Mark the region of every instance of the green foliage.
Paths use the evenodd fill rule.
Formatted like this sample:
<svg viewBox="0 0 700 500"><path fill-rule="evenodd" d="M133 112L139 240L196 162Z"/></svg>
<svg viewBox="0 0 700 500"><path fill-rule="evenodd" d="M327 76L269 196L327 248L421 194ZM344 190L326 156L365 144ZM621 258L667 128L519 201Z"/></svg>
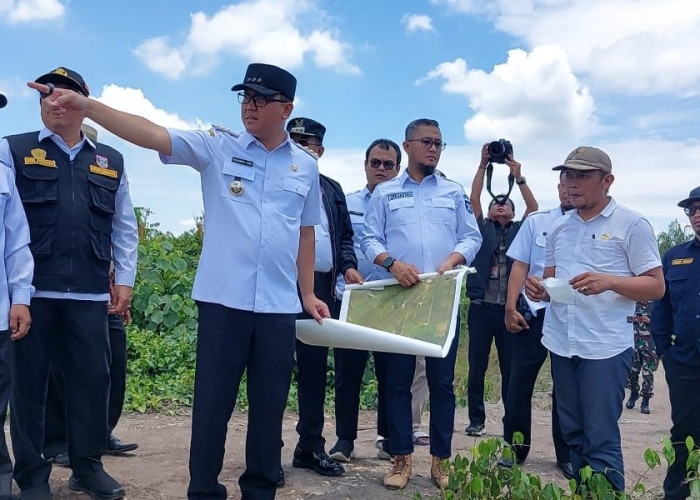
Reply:
<svg viewBox="0 0 700 500"><path fill-rule="evenodd" d="M690 240L693 235L691 227L689 225L681 226L677 219L670 223L667 231L659 233L657 236L657 241L660 253L662 255L671 247L684 243Z"/></svg>

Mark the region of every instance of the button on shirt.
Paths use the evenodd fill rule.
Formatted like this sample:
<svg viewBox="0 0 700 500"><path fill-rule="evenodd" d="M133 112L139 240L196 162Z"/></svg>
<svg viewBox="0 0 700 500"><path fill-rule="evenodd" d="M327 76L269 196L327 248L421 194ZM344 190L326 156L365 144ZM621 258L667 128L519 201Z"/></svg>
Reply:
<svg viewBox="0 0 700 500"><path fill-rule="evenodd" d="M556 267L555 276L568 280L584 272L589 271L624 277L638 276L661 265L657 243L651 225L640 214L618 205L612 198L603 211L591 220L583 221L575 210L563 216L547 238L546 257L546 267ZM577 356L587 359L608 359L633 346L633 326L625 319L634 313L635 301L611 291L587 296L574 291L570 304L551 301L544 323L542 344L557 355L566 357Z"/></svg>
<svg viewBox="0 0 700 500"><path fill-rule="evenodd" d="M398 177L377 186L370 200L365 218L365 235L360 246L371 263L383 252L387 252L397 260L416 266L421 273L435 272L453 251L463 255L467 264L472 262L481 244L482 239L475 217L466 207L466 196L461 185L440 176L430 175L418 183L405 172ZM377 267L380 278L391 277L390 273Z"/></svg>
<svg viewBox="0 0 700 500"><path fill-rule="evenodd" d="M358 271L362 276L365 281L373 280L372 276L376 266L366 258L361 248L361 244L365 232L364 217L372 194L366 186L364 189L351 193L346 196L346 200L353 231L353 244L358 263ZM337 282L336 291L337 296L341 299L345 288L345 283L344 276L340 275Z"/></svg>
<svg viewBox="0 0 700 500"><path fill-rule="evenodd" d="M172 146L172 155L160 157L164 163L177 163L191 166L200 172L205 213L204 237L202 251L192 294L193 299L248 311L268 313L298 313L301 309L297 293L297 266L300 226L314 226L320 223L319 174L315 159L288 138L272 151L268 151L255 137L246 132L236 133L215 129L210 131L169 130Z"/></svg>
<svg viewBox="0 0 700 500"><path fill-rule="evenodd" d="M136 273L138 249L138 233L136 217L129 192L126 171L123 172L115 197L115 213L112 218L112 229L111 240L115 273L115 284L133 287ZM89 147L95 149L95 144L85 136L73 147L69 147L64 141L61 136L44 127L38 135L38 142L48 137L66 154L72 162L83 147ZM109 301L109 294L94 294L37 290L33 297L40 298L104 301ZM7 140L3 139L0 143L0 163L4 163L14 170L14 163Z"/></svg>
<svg viewBox="0 0 700 500"><path fill-rule="evenodd" d="M23 304L28 306L34 289L32 285L33 271L33 259L29 248L30 238L29 228L19 195L16 188L13 170L0 165L0 245L4 258L0 260L0 331L9 330L9 312L11 305Z"/></svg>
<svg viewBox="0 0 700 500"><path fill-rule="evenodd" d="M663 266L666 288L664 298L653 302L651 318L651 329L659 355L667 356L683 364L700 367L700 242L696 236L689 242L673 247L666 252L663 259ZM674 333L676 338L671 345L671 337Z"/></svg>

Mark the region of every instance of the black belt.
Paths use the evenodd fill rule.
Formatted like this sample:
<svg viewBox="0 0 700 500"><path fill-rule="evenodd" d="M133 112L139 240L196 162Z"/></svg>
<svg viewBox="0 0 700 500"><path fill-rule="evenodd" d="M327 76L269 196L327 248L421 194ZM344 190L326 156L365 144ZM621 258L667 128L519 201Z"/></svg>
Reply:
<svg viewBox="0 0 700 500"><path fill-rule="evenodd" d="M496 309L504 309L505 305L496 304L487 302L481 299L471 299L469 303L487 308Z"/></svg>

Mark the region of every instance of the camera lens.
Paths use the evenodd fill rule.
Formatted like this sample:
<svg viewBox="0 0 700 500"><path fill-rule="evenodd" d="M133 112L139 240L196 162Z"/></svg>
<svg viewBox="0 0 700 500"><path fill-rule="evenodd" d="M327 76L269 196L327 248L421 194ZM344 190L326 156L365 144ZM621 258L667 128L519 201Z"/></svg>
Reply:
<svg viewBox="0 0 700 500"><path fill-rule="evenodd" d="M489 144L488 150L490 157L499 157L504 156L505 152L504 145L499 141L494 141Z"/></svg>

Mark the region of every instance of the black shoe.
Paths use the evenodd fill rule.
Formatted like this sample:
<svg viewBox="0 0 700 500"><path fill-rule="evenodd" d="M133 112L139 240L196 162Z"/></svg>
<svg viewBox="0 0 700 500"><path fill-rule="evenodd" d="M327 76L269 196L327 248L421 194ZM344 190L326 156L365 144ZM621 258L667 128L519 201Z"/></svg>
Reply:
<svg viewBox="0 0 700 500"><path fill-rule="evenodd" d="M84 492L91 496L94 500L116 500L125 497L125 490L118 482L103 470L101 470L89 476L82 477L71 474L69 481L69 487L71 490Z"/></svg>
<svg viewBox="0 0 700 500"><path fill-rule="evenodd" d="M471 436L478 437L483 435L485 427L484 424L471 424L465 429L465 433L469 436Z"/></svg>
<svg viewBox="0 0 700 500"><path fill-rule="evenodd" d="M292 464L294 468L305 468L310 469L320 475L327 476L339 476L345 473L344 467L332 459L324 452L303 452L297 448L294 453L294 456Z"/></svg>
<svg viewBox="0 0 700 500"><path fill-rule="evenodd" d="M639 394L637 393L631 393L629 398L627 402L626 403L626 408L630 409L634 408L635 405L638 398L639 398Z"/></svg>
<svg viewBox="0 0 700 500"><path fill-rule="evenodd" d="M61 452L56 455L52 458L52 462L56 465L62 467L69 467L70 463L69 456L67 452Z"/></svg>
<svg viewBox="0 0 700 500"><path fill-rule="evenodd" d="M120 439L113 435L110 435L107 446L106 453L110 455L120 455L137 449L139 444L135 443L123 443Z"/></svg>
<svg viewBox="0 0 700 500"><path fill-rule="evenodd" d="M643 397L641 402L640 409L641 413L646 414L650 414L649 399L651 398L647 397Z"/></svg>
<svg viewBox="0 0 700 500"><path fill-rule="evenodd" d="M571 462L565 462L557 461L556 465L560 470L566 479L573 479L574 477L574 473L573 468Z"/></svg>
<svg viewBox="0 0 700 500"><path fill-rule="evenodd" d="M286 482L283 468L280 465L279 473L279 477L277 482L276 485L277 488L281 488L285 486Z"/></svg>
<svg viewBox="0 0 700 500"><path fill-rule="evenodd" d="M331 449L329 453L330 457L331 458L339 462L349 463L353 457L355 459L354 449L354 445L352 441L339 439L336 443Z"/></svg>

